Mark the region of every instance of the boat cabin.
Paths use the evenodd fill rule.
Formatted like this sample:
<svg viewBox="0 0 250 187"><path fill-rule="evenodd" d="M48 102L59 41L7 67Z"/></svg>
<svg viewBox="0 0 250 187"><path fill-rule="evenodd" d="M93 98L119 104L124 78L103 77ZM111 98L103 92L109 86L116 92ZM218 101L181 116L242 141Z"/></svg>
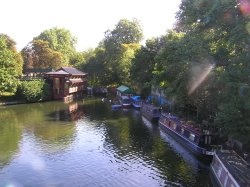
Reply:
<svg viewBox="0 0 250 187"><path fill-rule="evenodd" d="M154 105L143 103L141 106L141 111L142 115L146 117L149 120L153 122L155 121L156 122L158 121L161 114L161 108L159 107L154 106Z"/></svg>
<svg viewBox="0 0 250 187"><path fill-rule="evenodd" d="M215 145L217 144L216 137L209 131L202 132L200 128L194 126L186 123L186 122L179 120L176 116L170 115L164 115L163 113L164 117L165 118L161 118L162 122L166 126L173 130L184 137L191 141L197 145L201 147L205 147L209 148L211 145Z"/></svg>

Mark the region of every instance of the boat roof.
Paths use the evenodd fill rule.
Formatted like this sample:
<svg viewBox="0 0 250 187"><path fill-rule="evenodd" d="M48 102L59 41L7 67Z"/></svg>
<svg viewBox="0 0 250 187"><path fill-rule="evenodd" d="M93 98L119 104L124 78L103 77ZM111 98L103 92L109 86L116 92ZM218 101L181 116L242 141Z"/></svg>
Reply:
<svg viewBox="0 0 250 187"><path fill-rule="evenodd" d="M140 96L132 96L131 98L135 101L140 101L141 97L140 99Z"/></svg>
<svg viewBox="0 0 250 187"><path fill-rule="evenodd" d="M129 99L129 97L127 96L121 96L122 99Z"/></svg>
<svg viewBox="0 0 250 187"><path fill-rule="evenodd" d="M249 164L234 151L232 150L219 150L221 151L216 151L216 154L221 161L228 170L231 175L233 176L240 186L249 186L250 182L250 168Z"/></svg>
<svg viewBox="0 0 250 187"><path fill-rule="evenodd" d="M185 129L186 129L191 132L197 134L195 135L200 135L198 136L202 135L202 133L199 128L196 128L186 123L181 121L178 117L169 113L168 114L166 113L162 113L163 116L169 119L179 125Z"/></svg>

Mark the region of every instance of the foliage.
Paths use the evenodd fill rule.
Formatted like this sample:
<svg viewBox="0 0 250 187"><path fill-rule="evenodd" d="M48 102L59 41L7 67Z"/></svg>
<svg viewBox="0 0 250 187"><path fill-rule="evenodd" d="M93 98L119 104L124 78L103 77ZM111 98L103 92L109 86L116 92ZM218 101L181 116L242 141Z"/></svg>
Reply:
<svg viewBox="0 0 250 187"><path fill-rule="evenodd" d="M132 60L140 47L139 43L142 39L143 35L142 30L138 21L136 20L130 21L125 19L121 19L112 31L107 31L103 40L95 50L90 52L86 54L85 62L83 62L83 69L89 74L90 82L95 85L109 85L130 84L130 71L132 64Z"/></svg>
<svg viewBox="0 0 250 187"><path fill-rule="evenodd" d="M26 102L32 102L43 101L49 99L49 85L43 80L34 80L32 81L22 81L18 88L17 94L21 96Z"/></svg>
<svg viewBox="0 0 250 187"><path fill-rule="evenodd" d="M69 30L63 28L59 28L55 27L48 30L43 31L40 35L34 38L33 41L36 40L40 40L47 41L50 48L55 51L60 52L62 55L63 53L63 61L66 65L67 64L69 63L71 58L75 56L75 51L76 53L75 46L77 42L77 41L76 37L72 36L72 35Z"/></svg>
<svg viewBox="0 0 250 187"><path fill-rule="evenodd" d="M131 74L131 81L134 86L138 92L145 95L149 95L150 94L153 76L153 72L155 67L155 57L161 48L164 44L164 39L162 38L154 38L146 41L146 45L141 47L137 54L136 54L134 59L132 61L131 70L130 68Z"/></svg>
<svg viewBox="0 0 250 187"><path fill-rule="evenodd" d="M57 69L63 65L63 57L62 53L55 51L49 47L49 43L47 41L39 40L34 40L26 46L22 51L25 63L25 67L26 69L33 68L52 68Z"/></svg>
<svg viewBox="0 0 250 187"><path fill-rule="evenodd" d="M23 62L21 55L18 53L15 47L15 42L8 36L4 34L0 34L0 95L4 93L5 92L14 93L16 90L18 83L18 79L16 78L21 75Z"/></svg>
<svg viewBox="0 0 250 187"><path fill-rule="evenodd" d="M226 1L222 0L201 0L197 1L189 0L183 0L181 4L179 13L177 15L178 21L176 25L176 30L185 32L185 36L180 40L176 40L167 43L163 51L160 52L157 57L157 64L154 78L158 84L166 86L166 90L167 97L172 97L175 102L177 108L187 110L191 108L196 112L198 119L214 120L217 126L221 128L224 134L240 140L245 143L250 141L248 136L249 132L249 109L250 103L249 90L250 74L249 57L249 49L250 43L248 23L249 23L249 12L246 12L245 4L241 1L230 0ZM195 83L199 83L192 92L189 91ZM208 72L208 67L212 67Z"/></svg>

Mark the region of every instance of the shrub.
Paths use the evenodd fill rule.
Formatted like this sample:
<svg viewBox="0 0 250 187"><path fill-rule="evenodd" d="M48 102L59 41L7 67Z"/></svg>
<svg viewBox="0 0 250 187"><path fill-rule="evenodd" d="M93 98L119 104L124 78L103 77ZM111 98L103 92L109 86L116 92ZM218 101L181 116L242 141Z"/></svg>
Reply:
<svg viewBox="0 0 250 187"><path fill-rule="evenodd" d="M31 81L22 81L20 85L18 87L17 95L21 96L26 102L36 102L41 101L48 100L49 96L49 85L43 80L33 80Z"/></svg>

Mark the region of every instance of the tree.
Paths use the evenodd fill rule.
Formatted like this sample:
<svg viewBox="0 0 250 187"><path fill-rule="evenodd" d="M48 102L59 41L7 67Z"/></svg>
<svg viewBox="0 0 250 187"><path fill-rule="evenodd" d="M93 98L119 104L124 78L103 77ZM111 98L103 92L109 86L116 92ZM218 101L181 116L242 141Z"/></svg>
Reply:
<svg viewBox="0 0 250 187"><path fill-rule="evenodd" d="M106 75L109 75L108 80L109 78L109 84L120 84L129 82L130 74L131 61L139 48L139 42L143 39L143 35L141 27L137 20L130 21L125 19L121 19L118 23L115 28L111 31L107 31L103 43L105 50L105 69L107 70Z"/></svg>
<svg viewBox="0 0 250 187"><path fill-rule="evenodd" d="M39 40L33 40L33 42L29 43L22 51L23 56L25 61L25 68L52 68L57 69L62 66L63 66L63 57L62 53L55 51L50 48L49 49L49 44L47 41Z"/></svg>
<svg viewBox="0 0 250 187"><path fill-rule="evenodd" d="M50 48L55 51L59 52L63 54L63 59L64 63L68 64L70 62L70 58L73 57L76 51L75 46L77 42L77 41L76 37L72 36L72 35L69 30L63 28L59 28L55 27L54 28L47 30L43 31L40 35L34 38L33 40L40 40L47 41Z"/></svg>
<svg viewBox="0 0 250 187"><path fill-rule="evenodd" d="M93 51L91 51L85 52L86 63L83 67L83 68L87 73L88 71L88 79L91 85L97 86L104 85L108 85L110 82L110 74L107 73L108 71L107 67L105 65L105 58L106 60L105 52L105 48L104 48L100 45Z"/></svg>
<svg viewBox="0 0 250 187"><path fill-rule="evenodd" d="M177 16L178 20L178 30L184 31L187 36L199 36L201 43L206 44L205 50L211 58L215 65L211 74L212 82L209 81L201 85L195 92L190 101L195 102L200 106L203 102L208 104L211 102L217 103L210 108L210 109L214 115L213 117L217 126L222 128L222 132L226 135L240 140L245 143L250 142L249 135L249 115L248 117L250 103L249 94L249 85L250 79L249 74L250 70L249 61L250 42L248 25L249 21L249 12L246 7L245 1L227 0L202 0L198 1L188 0L183 0L180 7L180 10ZM209 93L207 95L203 93Z"/></svg>
<svg viewBox="0 0 250 187"><path fill-rule="evenodd" d="M136 90L144 94L145 95L149 95L151 91L152 80L153 78L153 73L155 66L156 62L155 61L155 57L164 44L164 39L162 38L153 38L146 41L146 45L141 47L137 54L136 54L134 59L132 61L131 70L130 68L131 77L131 81L134 86L135 86Z"/></svg>
<svg viewBox="0 0 250 187"><path fill-rule="evenodd" d="M18 76L20 76L22 72L22 68L23 62L21 55L16 51L15 44L14 40L13 40L8 36L4 34L0 34L0 95L4 93L5 92L14 93L16 90L18 83Z"/></svg>

